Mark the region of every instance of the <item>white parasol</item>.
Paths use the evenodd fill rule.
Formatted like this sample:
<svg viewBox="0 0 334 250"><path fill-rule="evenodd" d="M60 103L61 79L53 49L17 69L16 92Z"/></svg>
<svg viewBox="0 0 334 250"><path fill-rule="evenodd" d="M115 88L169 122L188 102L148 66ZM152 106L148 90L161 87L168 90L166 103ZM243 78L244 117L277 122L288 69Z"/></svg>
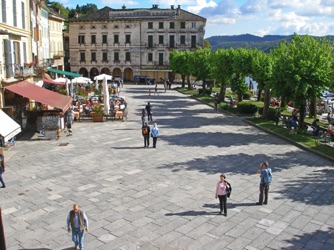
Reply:
<svg viewBox="0 0 334 250"><path fill-rule="evenodd" d="M72 81L72 83L76 83L89 84L87 83L91 84L92 82L90 78L84 77L79 77L72 79L71 83Z"/></svg>
<svg viewBox="0 0 334 250"><path fill-rule="evenodd" d="M103 80L103 84L104 102L104 112L106 116L107 114L108 116L110 107L109 98L109 92L107 82L107 80L112 80L112 76L110 75L104 74L100 74L102 75L95 76L94 79L96 82L96 86L98 86L98 82L99 80Z"/></svg>

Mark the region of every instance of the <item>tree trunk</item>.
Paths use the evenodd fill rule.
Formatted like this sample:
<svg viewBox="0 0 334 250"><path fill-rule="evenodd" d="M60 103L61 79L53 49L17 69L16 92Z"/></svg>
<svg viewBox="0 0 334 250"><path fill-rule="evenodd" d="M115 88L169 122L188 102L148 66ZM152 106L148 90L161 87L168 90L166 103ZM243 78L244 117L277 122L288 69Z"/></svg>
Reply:
<svg viewBox="0 0 334 250"><path fill-rule="evenodd" d="M187 78L188 90L191 90L192 88L190 80L190 76L188 75L185 77Z"/></svg>
<svg viewBox="0 0 334 250"><path fill-rule="evenodd" d="M262 89L259 88L258 91L257 101L260 101L261 99Z"/></svg>
<svg viewBox="0 0 334 250"><path fill-rule="evenodd" d="M185 88L185 75L181 75L182 83L182 88Z"/></svg>
<svg viewBox="0 0 334 250"><path fill-rule="evenodd" d="M263 116L265 118L267 118L269 109L270 99L270 89L265 89L264 94L264 101Z"/></svg>
<svg viewBox="0 0 334 250"><path fill-rule="evenodd" d="M219 99L220 101L224 101L225 99L226 89L226 85L223 83L222 82L219 94Z"/></svg>
<svg viewBox="0 0 334 250"><path fill-rule="evenodd" d="M299 113L299 117L298 124L299 129L304 129L305 125L304 124L305 113L306 103L304 103L300 105Z"/></svg>
<svg viewBox="0 0 334 250"><path fill-rule="evenodd" d="M310 101L309 112L309 117L312 118L316 118L316 100L312 100Z"/></svg>

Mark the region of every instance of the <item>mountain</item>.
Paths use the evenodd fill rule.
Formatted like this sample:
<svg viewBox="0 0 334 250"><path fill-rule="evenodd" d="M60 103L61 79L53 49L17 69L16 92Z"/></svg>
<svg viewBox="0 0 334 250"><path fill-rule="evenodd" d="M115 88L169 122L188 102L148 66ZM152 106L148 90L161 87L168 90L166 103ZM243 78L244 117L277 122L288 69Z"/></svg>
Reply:
<svg viewBox="0 0 334 250"><path fill-rule="evenodd" d="M230 48L234 48L234 49L242 47L243 48L255 49L256 48L265 52L268 53L276 46L280 44L283 40L290 41L294 35L285 36L279 35L268 35L261 37L249 34L242 34L244 35L222 36L213 36L206 39L210 42L213 51L214 51L220 48L226 49ZM333 40L334 38L333 36L327 36L325 37L313 37L316 38L325 38Z"/></svg>

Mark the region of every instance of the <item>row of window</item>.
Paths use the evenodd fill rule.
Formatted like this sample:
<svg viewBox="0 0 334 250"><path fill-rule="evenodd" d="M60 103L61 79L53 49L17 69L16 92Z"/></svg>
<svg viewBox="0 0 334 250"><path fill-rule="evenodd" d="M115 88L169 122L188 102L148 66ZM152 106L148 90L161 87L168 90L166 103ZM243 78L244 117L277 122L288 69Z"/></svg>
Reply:
<svg viewBox="0 0 334 250"><path fill-rule="evenodd" d="M13 2L12 0L13 8L13 13L12 19L13 17L13 21L12 25L15 27L18 27L18 19L17 14L18 16L18 10L17 1L15 0ZM2 18L2 23L4 23L8 24L7 21L7 16L6 9L7 7L6 0L1 0ZM20 11L21 17L22 29L25 29L26 27L25 7L25 3L23 2L21 2L21 13Z"/></svg>
<svg viewBox="0 0 334 250"><path fill-rule="evenodd" d="M85 62L86 60L86 52L82 51L81 53L80 51L80 62ZM120 53L118 52L114 52L114 56L113 61L116 62L120 62ZM91 56L90 60L93 62L96 62L97 60L97 53L95 52L91 52ZM102 62L108 62L108 53L106 52L102 52ZM125 61L131 61L131 52L125 52ZM153 62L153 53L147 53L147 61L149 62ZM158 56L159 62L163 62L164 57L164 53L159 53Z"/></svg>
<svg viewBox="0 0 334 250"><path fill-rule="evenodd" d="M156 22L155 22L148 22L148 29L153 29L155 23L156 25ZM157 25L158 23L158 29L164 29L164 24L166 23L162 22L158 22ZM175 29L175 22L169 22L169 29ZM180 27L178 28L182 29L185 29L186 27L186 22L180 22ZM191 28L196 28L196 22L192 22L191 24Z"/></svg>
<svg viewBox="0 0 334 250"><path fill-rule="evenodd" d="M153 22L148 22L148 29L153 29L154 27L154 23L156 23L158 25L158 29L164 29L165 23L163 22L157 22L159 23ZM169 29L175 29L175 22L169 22ZM180 22L180 29L186 29L186 22ZM196 28L196 22L192 22L191 24L191 28ZM119 25L114 25L113 29L118 29L119 27ZM97 26L93 25L89 28L92 29L96 29L96 27ZM103 29L107 29L108 27L107 25L103 25L102 27ZM130 28L130 25L126 25L125 28L128 29ZM80 29L84 29L86 27L84 26L80 26Z"/></svg>
<svg viewBox="0 0 334 250"><path fill-rule="evenodd" d="M176 43L175 39L175 35L169 35L169 47L175 47L175 43ZM148 40L147 38L148 43L148 47L153 47L154 42L153 35L148 35ZM180 35L179 40L179 44L184 45L186 44L186 36L184 35ZM78 38L78 43L81 44L85 44L85 35L79 35ZM196 35L192 35L191 38L191 47L196 47ZM127 34L125 36L125 43L130 45L131 41L131 35ZM108 37L106 34L102 35L102 44L107 44L108 42ZM115 44L119 44L120 42L119 35L115 34L114 37L113 43ZM158 38L158 44L164 44L164 35L159 35ZM97 42L96 35L91 35L91 44L96 44Z"/></svg>

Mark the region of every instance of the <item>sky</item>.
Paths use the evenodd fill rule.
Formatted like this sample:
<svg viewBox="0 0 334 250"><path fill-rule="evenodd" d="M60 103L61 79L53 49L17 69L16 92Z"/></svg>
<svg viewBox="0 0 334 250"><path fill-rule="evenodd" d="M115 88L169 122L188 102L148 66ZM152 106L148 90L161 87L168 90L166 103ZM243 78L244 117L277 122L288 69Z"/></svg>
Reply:
<svg viewBox="0 0 334 250"><path fill-rule="evenodd" d="M273 35L291 35L295 33L302 35L306 34L316 36L334 35L334 0L175 0L162 0L71 0L57 0L66 7L75 8L77 4L80 6L91 3L96 4L99 9L107 6L112 8L119 9L124 5L128 8L151 8L153 4L158 4L159 8L169 8L173 4L176 8L179 4L182 9L194 13L207 19L205 31L205 38L222 35L233 35L250 34L258 36Z"/></svg>

